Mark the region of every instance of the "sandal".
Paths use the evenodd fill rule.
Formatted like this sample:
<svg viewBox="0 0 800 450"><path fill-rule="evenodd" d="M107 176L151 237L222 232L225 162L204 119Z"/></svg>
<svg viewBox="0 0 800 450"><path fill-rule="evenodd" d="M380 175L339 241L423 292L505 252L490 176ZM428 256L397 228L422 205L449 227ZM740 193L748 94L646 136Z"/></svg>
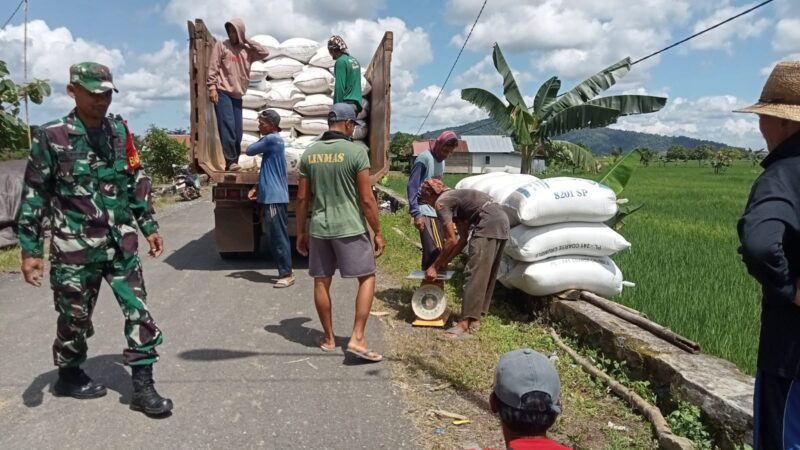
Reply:
<svg viewBox="0 0 800 450"><path fill-rule="evenodd" d="M320 336L315 339L315 342L318 347L324 352L331 353L329 352L334 352L336 351L336 347L330 347L326 346L323 344L324 338L324 336Z"/></svg>
<svg viewBox="0 0 800 450"><path fill-rule="evenodd" d="M380 362L384 357L378 353L373 351L369 349L363 350L359 350L354 348L348 347L346 352L356 356L362 359L372 362Z"/></svg>
<svg viewBox="0 0 800 450"><path fill-rule="evenodd" d="M465 331L460 327L456 325L439 335L439 339L444 340L465 340L470 339L474 336L467 331Z"/></svg>
<svg viewBox="0 0 800 450"><path fill-rule="evenodd" d="M296 278L292 275L290 275L290 276L282 278L276 281L274 285L273 284L273 288L284 288L289 287L295 284L296 280Z"/></svg>

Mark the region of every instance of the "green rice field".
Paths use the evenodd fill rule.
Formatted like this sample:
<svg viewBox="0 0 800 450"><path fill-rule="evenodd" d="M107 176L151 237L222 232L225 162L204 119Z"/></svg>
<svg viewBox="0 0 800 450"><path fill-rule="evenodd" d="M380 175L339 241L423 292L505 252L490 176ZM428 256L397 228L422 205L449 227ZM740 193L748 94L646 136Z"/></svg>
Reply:
<svg viewBox="0 0 800 450"><path fill-rule="evenodd" d="M745 372L754 375L759 326L760 292L758 285L747 273L737 252L738 242L736 223L743 210L752 183L762 170L748 162L739 162L723 174L715 175L710 167L701 167L691 162L686 165L667 167L638 167L622 196L636 203L644 203L644 207L629 218L621 232L632 244L631 249L614 257L627 280L636 283L636 287L626 289L617 300L646 313L652 319L700 343L705 351L732 361Z"/></svg>
<svg viewBox="0 0 800 450"><path fill-rule="evenodd" d="M736 223L743 209L752 183L762 170L748 162L738 162L721 175L715 175L709 166L700 167L694 162L668 166L637 167L622 197L644 204L643 208L628 218L621 232L632 244L631 249L613 256L627 280L636 283L636 287L628 288L615 300L644 312L653 320L701 344L704 351L730 360L746 373L754 374L759 325L760 291L758 285L748 274L737 253L738 243ZM398 174L390 174L387 185L400 193L405 193L406 178ZM445 182L452 187L463 175L446 175Z"/></svg>

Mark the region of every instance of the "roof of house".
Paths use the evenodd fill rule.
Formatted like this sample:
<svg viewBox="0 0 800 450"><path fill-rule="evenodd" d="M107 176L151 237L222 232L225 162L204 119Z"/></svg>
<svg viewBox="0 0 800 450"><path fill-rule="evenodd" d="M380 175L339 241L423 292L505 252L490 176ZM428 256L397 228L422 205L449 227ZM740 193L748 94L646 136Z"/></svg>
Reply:
<svg viewBox="0 0 800 450"><path fill-rule="evenodd" d="M172 139L181 143L188 148L191 148L191 135L185 135L169 134L168 136Z"/></svg>
<svg viewBox="0 0 800 450"><path fill-rule="evenodd" d="M498 135L468 135L466 136L462 136L462 140L466 141L469 153L514 153L514 148L513 143L510 137Z"/></svg>

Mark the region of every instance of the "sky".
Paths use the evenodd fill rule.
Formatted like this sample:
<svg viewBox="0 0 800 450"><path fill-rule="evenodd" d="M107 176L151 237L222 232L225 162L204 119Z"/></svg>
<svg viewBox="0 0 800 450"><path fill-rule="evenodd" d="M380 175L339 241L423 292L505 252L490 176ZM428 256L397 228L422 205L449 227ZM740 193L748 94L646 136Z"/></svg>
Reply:
<svg viewBox="0 0 800 450"><path fill-rule="evenodd" d="M394 32L392 75L392 131L416 132L436 97L482 5L484 0L351 0L347 2L323 0L147 0L114 3L84 0L30 0L28 31L28 78L49 79L55 93L42 104L31 106L31 123L38 124L62 116L75 105L65 92L69 65L90 59L111 66L119 91L110 110L127 118L135 134L144 132L151 123L164 128L189 128L187 21L202 18L217 36L224 35L224 21L237 16L245 21L248 35L269 34L281 41L295 37L313 38L323 45L331 34L342 34L353 54L366 67L385 30ZM422 131L460 125L487 117L483 111L460 99L460 88L479 87L501 94L503 82L491 62L492 44L499 43L528 102L543 82L554 75L562 80L562 93L589 76L627 56L635 60L761 2L731 0L489 0L437 104ZM800 59L800 1L776 0L761 9L636 66L609 93L637 93L668 96L667 106L658 113L621 119L615 128L669 135L682 135L756 149L764 146L755 116L731 112L757 100L767 75L779 60ZM23 80L23 16L22 9L0 33L0 60L6 61L16 82ZM0 21L11 16L18 0L1 0Z"/></svg>

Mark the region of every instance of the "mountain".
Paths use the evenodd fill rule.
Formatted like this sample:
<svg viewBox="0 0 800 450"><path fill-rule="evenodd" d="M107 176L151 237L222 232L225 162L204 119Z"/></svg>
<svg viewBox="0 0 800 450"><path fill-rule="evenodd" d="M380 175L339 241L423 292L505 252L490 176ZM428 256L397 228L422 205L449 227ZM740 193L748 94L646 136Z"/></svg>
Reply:
<svg viewBox="0 0 800 450"><path fill-rule="evenodd" d="M635 148L648 148L657 152L664 151L673 145L680 145L688 149L692 149L703 144L709 145L716 150L730 146L723 143L692 138L684 136L668 136L607 128L575 130L556 138L556 139L585 144L596 154L609 154L615 147L620 147L624 150L629 150ZM485 119L452 128L458 135L486 135L507 134L491 119ZM433 139L445 129L423 133L423 137Z"/></svg>

